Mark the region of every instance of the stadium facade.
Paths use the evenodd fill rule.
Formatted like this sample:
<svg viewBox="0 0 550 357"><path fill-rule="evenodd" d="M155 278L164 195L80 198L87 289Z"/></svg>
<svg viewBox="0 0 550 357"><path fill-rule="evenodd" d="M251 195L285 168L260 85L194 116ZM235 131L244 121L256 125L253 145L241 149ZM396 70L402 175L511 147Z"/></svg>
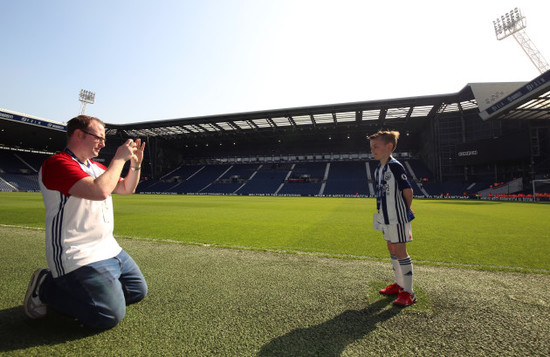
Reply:
<svg viewBox="0 0 550 357"><path fill-rule="evenodd" d="M457 93L405 98L336 104L154 121L108 126L106 133L109 144L99 159L108 162L119 144L128 138L142 137L148 142L147 153L148 163L142 175L149 181L140 186L144 188L158 181L182 182L195 173L181 168L223 165L228 168L241 164L239 175L233 175L230 169L215 177L216 182L246 184L252 174L241 165L269 166L274 170L295 167L296 173L283 177L282 182L311 180L322 185L328 178L321 173L311 174L304 163L319 163L318 167L327 167L321 163L354 162L369 162L371 158L366 136L382 128L401 131L397 154L405 161L410 161L409 169L423 195L476 193L497 183L521 180L521 187L513 190L527 190L533 179L549 178L550 171L550 70L529 82L515 83L470 83ZM12 174L32 175L37 168L26 161L21 172L22 152L28 160L29 153L38 155L63 149L65 141L65 124L8 110L0 109L0 179L12 187L17 187ZM310 165L311 172L320 170ZM300 164L300 170L291 164Z"/></svg>

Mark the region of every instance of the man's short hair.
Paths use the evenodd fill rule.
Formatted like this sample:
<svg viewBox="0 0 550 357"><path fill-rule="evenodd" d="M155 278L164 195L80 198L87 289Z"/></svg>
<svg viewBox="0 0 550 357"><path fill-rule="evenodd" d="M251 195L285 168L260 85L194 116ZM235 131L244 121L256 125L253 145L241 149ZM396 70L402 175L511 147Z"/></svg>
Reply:
<svg viewBox="0 0 550 357"><path fill-rule="evenodd" d="M98 122L105 127L105 123L103 122L99 119L95 117L84 115L80 115L78 116L73 118L68 121L67 126L67 138L69 138L74 134L75 130L79 129L82 130L86 130L89 126L92 121L96 121Z"/></svg>
<svg viewBox="0 0 550 357"><path fill-rule="evenodd" d="M393 147L392 152L396 149L398 138L399 140L400 133L397 131L381 130L367 137L368 140L372 140L378 138L379 138L385 143L392 143Z"/></svg>

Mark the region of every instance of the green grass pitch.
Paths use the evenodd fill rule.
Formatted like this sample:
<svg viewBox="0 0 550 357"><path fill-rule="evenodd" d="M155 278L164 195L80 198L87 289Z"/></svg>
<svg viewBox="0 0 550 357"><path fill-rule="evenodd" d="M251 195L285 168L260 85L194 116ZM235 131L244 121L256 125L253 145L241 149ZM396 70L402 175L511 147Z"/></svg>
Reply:
<svg viewBox="0 0 550 357"><path fill-rule="evenodd" d="M415 285L419 303L405 310L392 307L391 300L377 294L377 290L393 278L383 238L371 228L375 202L371 199L145 195L115 196L115 222L117 239L141 266L151 291L143 302L129 307L125 319L115 329L99 332L81 328L71 320L51 312L46 320L31 321L24 316L21 304L30 275L37 267L44 266L44 210L39 193L0 193L0 355L75 355L300 356L394 356L545 355L550 348L550 324L550 268L545 260L550 251L550 240L546 220L550 212L550 205L510 202L416 200L412 204L418 218L413 221L414 241L407 246L415 264Z"/></svg>
<svg viewBox="0 0 550 357"><path fill-rule="evenodd" d="M322 255L388 259L387 249L380 232L372 230L372 214L375 210L375 199L218 196L147 195L115 196L115 234L121 236L180 241L184 243L209 244L219 246L315 253ZM550 205L517 202L436 200L414 200L413 207L417 217L413 222L413 242L407 246L411 257L416 261L436 264L472 266L484 269L510 269L547 271L550 267L547 256L550 251L550 231L546 222L550 214ZM44 210L39 193L1 193L0 198L0 224L44 227Z"/></svg>

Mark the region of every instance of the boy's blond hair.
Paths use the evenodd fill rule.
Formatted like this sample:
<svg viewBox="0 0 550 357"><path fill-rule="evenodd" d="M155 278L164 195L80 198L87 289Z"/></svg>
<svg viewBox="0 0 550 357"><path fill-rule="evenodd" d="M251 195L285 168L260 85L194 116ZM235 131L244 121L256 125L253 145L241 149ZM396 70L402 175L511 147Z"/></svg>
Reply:
<svg viewBox="0 0 550 357"><path fill-rule="evenodd" d="M392 152L395 151L400 134L398 131L381 130L367 137L368 140L372 140L378 138L379 138L385 143L392 143L393 145Z"/></svg>

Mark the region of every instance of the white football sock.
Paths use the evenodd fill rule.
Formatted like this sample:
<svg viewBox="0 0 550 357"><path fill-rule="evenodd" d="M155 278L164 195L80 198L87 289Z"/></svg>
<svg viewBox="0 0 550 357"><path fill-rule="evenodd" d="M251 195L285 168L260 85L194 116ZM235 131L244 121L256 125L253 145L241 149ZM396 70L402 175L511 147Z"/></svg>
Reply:
<svg viewBox="0 0 550 357"><path fill-rule="evenodd" d="M399 284L404 290L412 294L413 294L413 267L411 258L408 256L405 258L397 260L399 262L403 285Z"/></svg>
<svg viewBox="0 0 550 357"><path fill-rule="evenodd" d="M403 287L403 277L401 271L401 267L398 259L396 255L390 254L391 261L395 277L396 283L401 287Z"/></svg>

